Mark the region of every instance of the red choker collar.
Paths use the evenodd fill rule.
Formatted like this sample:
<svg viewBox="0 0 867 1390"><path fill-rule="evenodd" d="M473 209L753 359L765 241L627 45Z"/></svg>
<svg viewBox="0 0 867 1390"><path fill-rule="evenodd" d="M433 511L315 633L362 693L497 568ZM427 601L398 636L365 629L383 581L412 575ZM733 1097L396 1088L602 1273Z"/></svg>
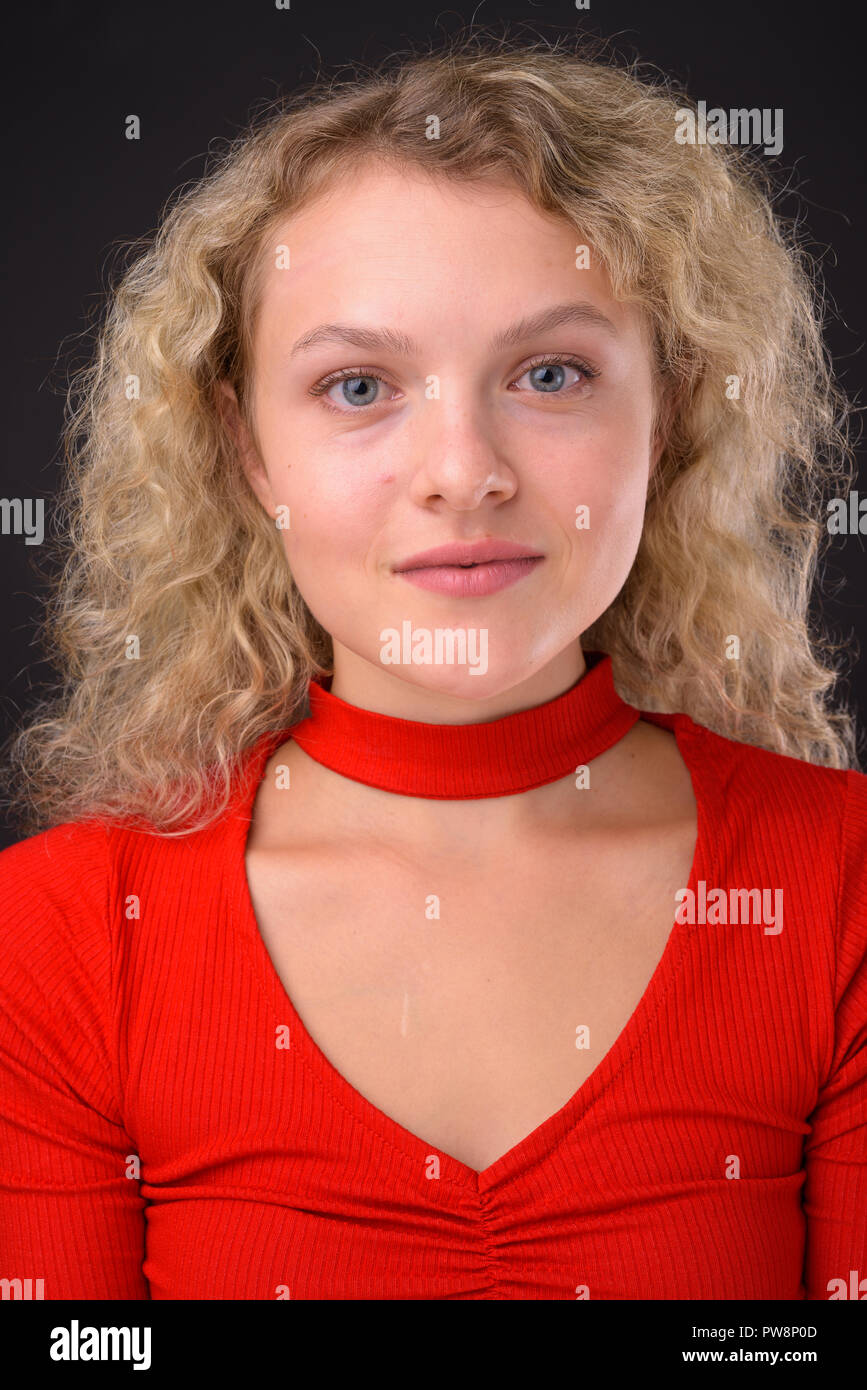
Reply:
<svg viewBox="0 0 867 1390"><path fill-rule="evenodd" d="M309 712L287 732L310 757L347 778L396 793L440 799L470 799L519 793L571 774L620 740L640 717L640 711L624 702L614 689L610 655L592 652L584 654L588 670L569 690L545 703L486 722L453 725L419 722L373 712L345 702L314 680L309 685Z"/></svg>

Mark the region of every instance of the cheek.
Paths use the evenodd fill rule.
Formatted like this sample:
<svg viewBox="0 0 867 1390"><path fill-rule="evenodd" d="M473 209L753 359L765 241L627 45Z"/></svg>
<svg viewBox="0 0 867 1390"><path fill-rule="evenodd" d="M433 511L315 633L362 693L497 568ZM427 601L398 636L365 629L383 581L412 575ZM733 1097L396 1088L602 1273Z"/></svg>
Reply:
<svg viewBox="0 0 867 1390"><path fill-rule="evenodd" d="M262 439L263 451L269 462L268 471L274 501L289 507L291 519L286 541L288 550L320 545L323 550L354 548L357 538L370 535L379 524L386 504L393 494L393 473L363 465L360 459L333 455L320 441L306 439L287 423L284 431L275 431L270 439Z"/></svg>
<svg viewBox="0 0 867 1390"><path fill-rule="evenodd" d="M308 564L322 574L362 563L385 523L390 490L384 486L361 485L345 470L305 470L293 467L285 488L285 499L290 508L291 526L284 534L285 548L290 561Z"/></svg>
<svg viewBox="0 0 867 1390"><path fill-rule="evenodd" d="M545 469L539 476L540 493L554 499L557 513L574 534L631 533L637 524L640 532L645 504L650 466L649 443L644 434L627 419L612 427L601 428L549 459ZM578 508L586 509L583 527L575 523L583 520Z"/></svg>
<svg viewBox="0 0 867 1390"><path fill-rule="evenodd" d="M590 525L588 530L574 533L583 568L593 573L599 586L602 606L607 607L625 581L635 560L644 527L649 463L639 455L626 467L621 460L611 458L608 470L594 489L594 498L590 505Z"/></svg>

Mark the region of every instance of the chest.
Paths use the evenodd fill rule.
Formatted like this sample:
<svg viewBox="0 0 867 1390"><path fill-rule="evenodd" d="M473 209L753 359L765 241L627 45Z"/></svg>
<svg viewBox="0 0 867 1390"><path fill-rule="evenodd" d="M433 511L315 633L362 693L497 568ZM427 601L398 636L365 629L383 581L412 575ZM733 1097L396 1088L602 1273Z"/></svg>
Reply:
<svg viewBox="0 0 867 1390"><path fill-rule="evenodd" d="M662 956L674 923L676 890L688 884L696 836L694 816L614 835L599 834L549 846L514 844L483 853L470 844L462 855L411 863L385 850L359 847L330 856L303 849L247 850L247 880L259 930L278 977L312 1040L330 1063L367 1101L415 1135L480 1172L518 1143L566 1103L592 1073L626 1026Z"/></svg>

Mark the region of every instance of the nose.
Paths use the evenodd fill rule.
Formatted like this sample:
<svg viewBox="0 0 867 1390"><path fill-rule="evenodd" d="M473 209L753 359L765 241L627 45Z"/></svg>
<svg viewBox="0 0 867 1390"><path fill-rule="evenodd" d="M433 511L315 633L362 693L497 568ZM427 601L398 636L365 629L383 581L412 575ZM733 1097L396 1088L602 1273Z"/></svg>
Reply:
<svg viewBox="0 0 867 1390"><path fill-rule="evenodd" d="M474 510L488 497L505 502L517 491L518 477L508 458L503 434L481 407L466 400L438 398L427 401L416 437L409 444L418 461L412 471L411 496L420 505L428 505L440 498L455 510Z"/></svg>

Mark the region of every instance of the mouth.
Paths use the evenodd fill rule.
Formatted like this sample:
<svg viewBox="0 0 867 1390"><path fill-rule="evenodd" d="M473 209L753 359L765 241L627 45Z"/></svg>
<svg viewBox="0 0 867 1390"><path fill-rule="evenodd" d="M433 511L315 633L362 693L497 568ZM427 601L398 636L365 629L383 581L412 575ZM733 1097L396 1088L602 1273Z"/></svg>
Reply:
<svg viewBox="0 0 867 1390"><path fill-rule="evenodd" d="M393 567L395 572L401 574L429 569L451 569L459 571L476 570L492 564L506 564L517 561L543 559L541 552L533 547L520 543L491 538L473 542L461 542L449 543L408 557Z"/></svg>
<svg viewBox="0 0 867 1390"><path fill-rule="evenodd" d="M498 558L488 561L431 564L402 569L396 575L418 587L453 598L475 597L479 598L494 594L516 583L534 571L544 558L540 556L522 556L514 558Z"/></svg>

